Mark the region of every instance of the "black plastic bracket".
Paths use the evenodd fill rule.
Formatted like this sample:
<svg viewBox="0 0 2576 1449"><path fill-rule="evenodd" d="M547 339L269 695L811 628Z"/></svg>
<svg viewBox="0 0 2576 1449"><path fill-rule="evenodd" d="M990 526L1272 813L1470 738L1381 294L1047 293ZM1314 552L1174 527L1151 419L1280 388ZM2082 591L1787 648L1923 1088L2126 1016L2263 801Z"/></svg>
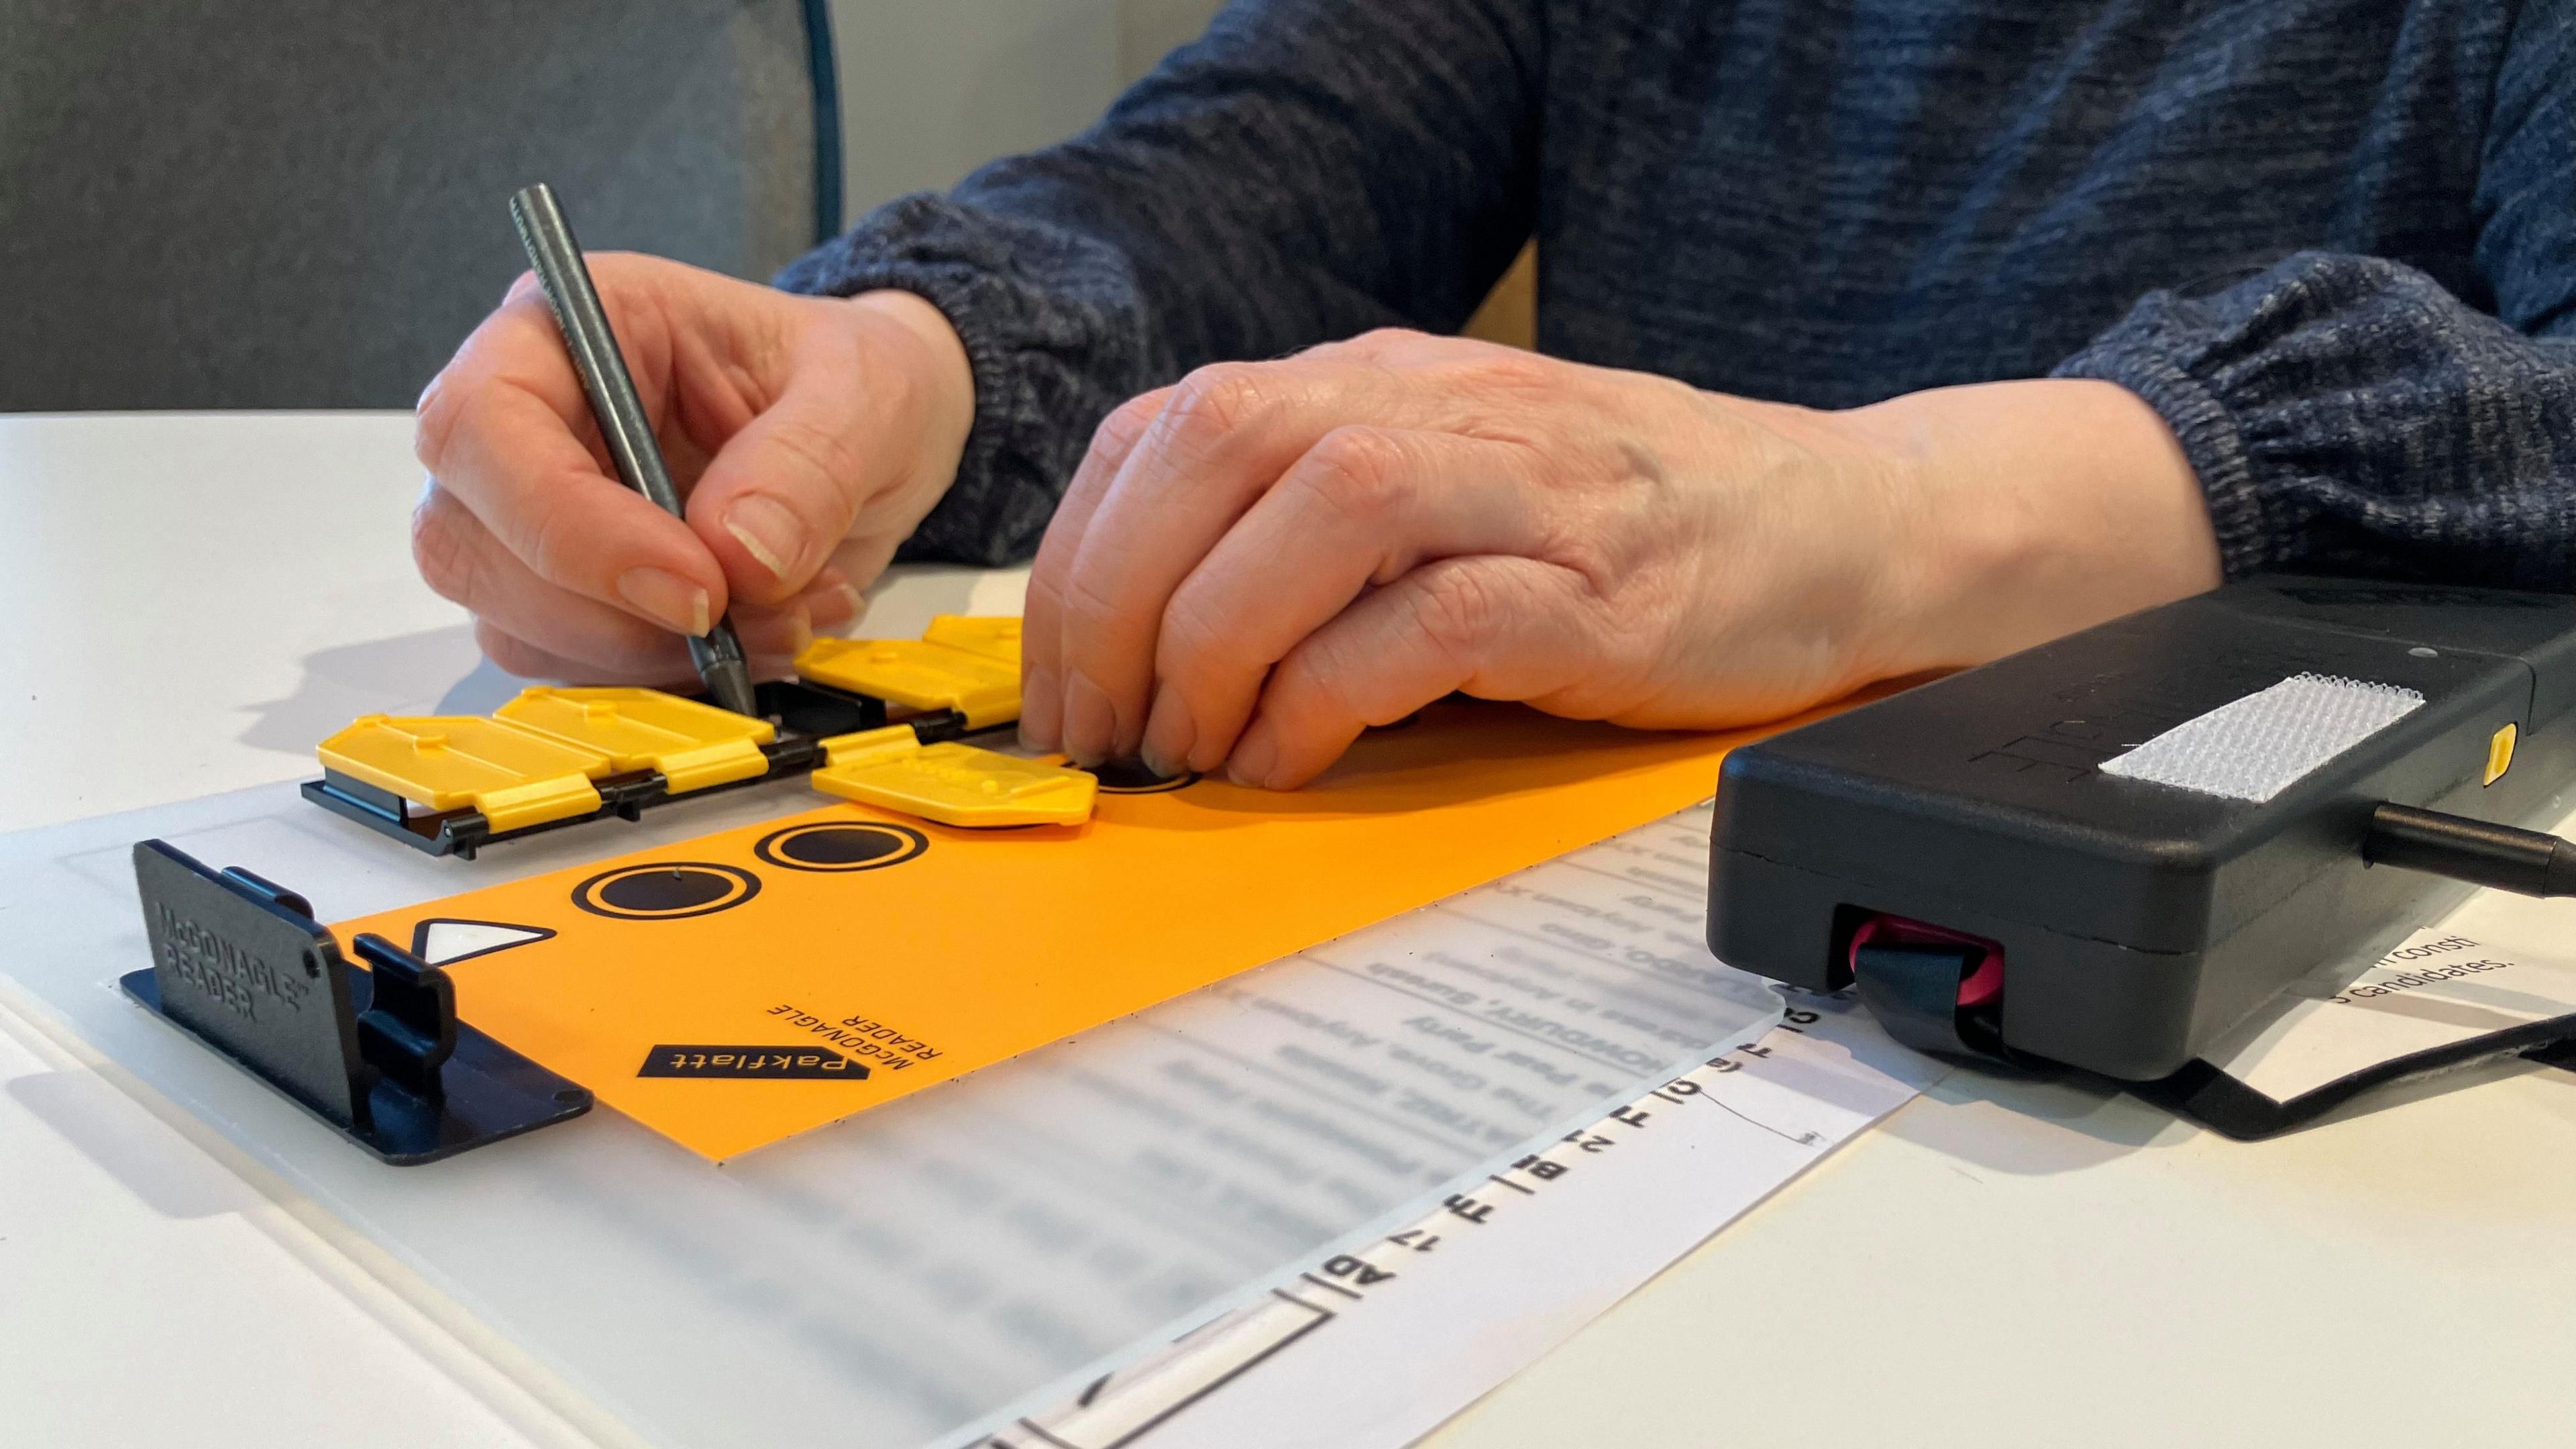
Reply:
<svg viewBox="0 0 2576 1449"><path fill-rule="evenodd" d="M1855 948L1851 958L1859 996L1881 1027L1900 1043L1921 1051L2009 1060L2019 1059L2004 1048L1992 1014L1960 1005L1961 985L1988 955L1984 947L1943 942L1899 943L1868 942Z"/></svg>
<svg viewBox="0 0 2576 1449"><path fill-rule="evenodd" d="M372 969L360 972L342 958L335 940L301 896L239 868L216 872L159 839L137 842L133 856L153 965L120 978L126 994L265 1082L378 1158L398 1166L424 1163L580 1115L593 1104L590 1092L457 1019L453 986L446 973L379 936L359 935L353 947Z"/></svg>

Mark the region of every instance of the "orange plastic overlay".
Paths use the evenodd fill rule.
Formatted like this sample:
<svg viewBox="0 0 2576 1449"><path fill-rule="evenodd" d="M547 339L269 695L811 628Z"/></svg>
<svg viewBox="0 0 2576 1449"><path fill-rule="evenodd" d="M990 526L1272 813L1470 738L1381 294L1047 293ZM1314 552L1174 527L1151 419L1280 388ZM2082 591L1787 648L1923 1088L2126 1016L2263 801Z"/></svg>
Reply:
<svg viewBox="0 0 2576 1449"><path fill-rule="evenodd" d="M730 1157L1062 1038L1684 808L1712 793L1723 752L1753 735L1652 734L1558 720L1518 707L1457 701L1434 706L1409 725L1370 733L1322 780L1291 794L1239 788L1214 777L1142 794L1103 789L1089 825L1000 831L962 830L843 804L339 925L412 943L416 924L438 919L535 927L554 934L461 959L451 967L464 1019L595 1091L599 1099L710 1158Z"/></svg>

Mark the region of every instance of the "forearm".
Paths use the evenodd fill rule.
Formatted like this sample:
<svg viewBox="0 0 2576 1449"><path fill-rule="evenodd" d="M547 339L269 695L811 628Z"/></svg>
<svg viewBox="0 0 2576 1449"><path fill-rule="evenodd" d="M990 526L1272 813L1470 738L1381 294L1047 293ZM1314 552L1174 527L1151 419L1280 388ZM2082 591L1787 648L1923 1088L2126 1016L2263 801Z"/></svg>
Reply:
<svg viewBox="0 0 2576 1449"><path fill-rule="evenodd" d="M2219 555L2201 488L2176 438L2152 408L2126 389L2095 381L2027 380L1928 390L1838 415L1838 420L1874 442L1903 485L1906 546L1892 550L1886 560L1894 605L1870 672L1881 677L1980 663L2130 612L2215 586L2220 580Z"/></svg>
<svg viewBox="0 0 2576 1449"><path fill-rule="evenodd" d="M1885 674L1972 663L2265 568L2411 575L2557 589L2576 587L2576 344L2520 335L2458 302L2418 272L2368 259L2310 254L2208 298L2154 295L2053 379L1930 390L1836 416L1875 440L1908 480L1910 546L1888 560L1898 628L1874 639L1873 670Z"/></svg>

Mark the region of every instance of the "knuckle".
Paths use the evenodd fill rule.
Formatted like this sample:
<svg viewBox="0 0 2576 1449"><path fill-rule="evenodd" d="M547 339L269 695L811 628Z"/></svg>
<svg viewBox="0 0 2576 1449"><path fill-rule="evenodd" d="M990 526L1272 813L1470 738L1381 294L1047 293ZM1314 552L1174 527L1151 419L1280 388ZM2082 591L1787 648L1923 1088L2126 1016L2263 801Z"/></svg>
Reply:
<svg viewBox="0 0 2576 1449"><path fill-rule="evenodd" d="M1271 393L1259 364L1221 363L1204 366L1187 375L1175 388L1161 416L1177 436L1210 442L1245 425L1269 406Z"/></svg>
<svg viewBox="0 0 2576 1449"><path fill-rule="evenodd" d="M1114 580L1105 579L1098 570L1077 567L1062 583L1056 595L1056 606L1070 633L1068 643L1095 638L1109 630L1120 618L1123 603L1114 593Z"/></svg>
<svg viewBox="0 0 2576 1449"><path fill-rule="evenodd" d="M1562 377L1556 365L1540 355L1520 349L1486 344L1472 363L1480 380L1496 390L1516 395L1561 389Z"/></svg>
<svg viewBox="0 0 2576 1449"><path fill-rule="evenodd" d="M1060 611L1062 602L1058 580L1068 572L1072 561L1073 545L1058 542L1054 530L1049 529L1032 564L1024 595L1023 610L1024 620L1043 615L1051 616ZM1032 626L1024 630L1024 637L1038 635L1044 632Z"/></svg>
<svg viewBox="0 0 2576 1449"><path fill-rule="evenodd" d="M1364 668L1347 640L1314 637L1295 650L1278 668L1268 700L1275 697L1282 728L1321 719L1360 719L1365 717L1353 683Z"/></svg>
<svg viewBox="0 0 2576 1449"><path fill-rule="evenodd" d="M865 500L867 470L848 435L809 418L782 418L768 431L767 446L784 466L761 469L779 482L775 487L752 487L752 492L765 492L824 539L846 533ZM787 567L800 567L804 559L790 558Z"/></svg>
<svg viewBox="0 0 2576 1449"><path fill-rule="evenodd" d="M1352 359L1399 371L1421 366L1436 365L1453 358L1462 347L1477 345L1462 338L1428 333L1409 327L1387 326L1362 333L1339 345Z"/></svg>
<svg viewBox="0 0 2576 1449"><path fill-rule="evenodd" d="M1350 340L1359 349L1369 351L1393 351L1407 349L1421 343L1441 340L1418 329L1400 326L1382 326L1364 332Z"/></svg>
<svg viewBox="0 0 2576 1449"><path fill-rule="evenodd" d="M1493 588L1470 567L1448 567L1432 572L1410 596L1414 626L1439 649L1459 660L1473 657L1496 630L1500 605Z"/></svg>
<svg viewBox="0 0 2576 1449"><path fill-rule="evenodd" d="M1096 454L1114 454L1127 452L1161 412L1169 399L1167 390L1156 390L1130 399L1109 412L1095 429L1089 451Z"/></svg>
<svg viewBox="0 0 2576 1449"><path fill-rule="evenodd" d="M1144 433L1162 413L1162 406L1171 393L1158 389L1112 407L1092 432L1092 440L1083 453L1085 463L1095 459L1102 464L1118 464L1136 448L1136 438L1144 438Z"/></svg>
<svg viewBox="0 0 2576 1449"><path fill-rule="evenodd" d="M1056 640L1055 624L1064 613L1063 581L1071 573L1079 547L1079 534L1066 526L1061 513L1046 531L1030 571L1023 606L1024 628L1024 650L1051 654Z"/></svg>
<svg viewBox="0 0 2576 1449"><path fill-rule="evenodd" d="M1392 511L1403 489L1402 446L1398 440L1379 430L1358 426L1342 426L1331 431L1315 444L1297 471L1297 481L1326 504L1354 520L1376 523Z"/></svg>
<svg viewBox="0 0 2576 1449"><path fill-rule="evenodd" d="M515 532L513 552L539 576L562 585L571 581L574 563L590 545L594 534L579 508L567 506L562 490L543 486L527 490L527 511Z"/></svg>
<svg viewBox="0 0 2576 1449"><path fill-rule="evenodd" d="M416 569L433 592L452 602L471 606L476 570L473 527L450 497L434 487L413 512L411 542Z"/></svg>
<svg viewBox="0 0 2576 1449"><path fill-rule="evenodd" d="M862 464L847 436L811 418L778 418L769 431L769 440L776 449L839 496L847 496L862 475Z"/></svg>
<svg viewBox="0 0 2576 1449"><path fill-rule="evenodd" d="M1161 617L1157 650L1156 673L1186 690L1216 674L1224 663L1223 642L1229 634L1211 614L1205 594L1186 585L1167 605Z"/></svg>
<svg viewBox="0 0 2576 1449"><path fill-rule="evenodd" d="M415 460L433 472L439 471L452 448L466 403L467 389L456 384L452 367L443 370L429 382L417 401L413 445Z"/></svg>
<svg viewBox="0 0 2576 1449"><path fill-rule="evenodd" d="M908 355L898 360L877 349L859 349L855 371L865 379L867 411L872 427L879 435L909 440L922 436L933 411L930 385L925 379L926 362L918 364ZM907 331L902 340L926 355L927 348ZM835 445L855 462L855 450L845 440Z"/></svg>

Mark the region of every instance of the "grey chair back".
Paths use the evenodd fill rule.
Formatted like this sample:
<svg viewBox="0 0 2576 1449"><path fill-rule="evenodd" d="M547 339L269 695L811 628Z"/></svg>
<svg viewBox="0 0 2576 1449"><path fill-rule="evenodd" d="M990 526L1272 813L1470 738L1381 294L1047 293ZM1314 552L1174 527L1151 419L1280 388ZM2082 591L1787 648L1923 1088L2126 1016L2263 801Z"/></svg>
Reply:
<svg viewBox="0 0 2576 1449"><path fill-rule="evenodd" d="M820 0L435 0L185 0L141 7L82 0L0 0L0 410L406 407L523 265L505 207L513 189L540 178L556 187L586 249L642 249L760 279L839 223L838 123L817 127L818 98L828 114L831 66L814 67Z"/></svg>

